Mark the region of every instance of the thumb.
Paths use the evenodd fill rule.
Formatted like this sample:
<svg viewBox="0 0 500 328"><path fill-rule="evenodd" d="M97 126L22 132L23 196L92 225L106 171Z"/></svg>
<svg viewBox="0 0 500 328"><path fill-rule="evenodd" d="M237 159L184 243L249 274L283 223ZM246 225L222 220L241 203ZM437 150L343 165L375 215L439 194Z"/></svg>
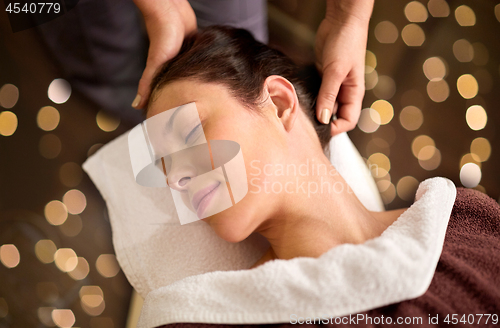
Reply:
<svg viewBox="0 0 500 328"><path fill-rule="evenodd" d="M323 73L323 77L318 96L316 104L316 112L318 120L324 124L328 124L333 114L335 114L337 109L335 105L338 94L342 83L345 77L330 69L325 69Z"/></svg>

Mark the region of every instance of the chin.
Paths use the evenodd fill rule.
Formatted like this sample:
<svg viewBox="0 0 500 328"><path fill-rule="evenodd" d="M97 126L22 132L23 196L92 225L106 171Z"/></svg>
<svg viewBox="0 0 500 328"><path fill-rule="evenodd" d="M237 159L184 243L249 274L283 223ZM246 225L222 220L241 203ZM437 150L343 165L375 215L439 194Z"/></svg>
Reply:
<svg viewBox="0 0 500 328"><path fill-rule="evenodd" d="M222 212L203 219L214 231L219 237L230 243L237 243L246 239L253 231L250 227L251 218L243 214L235 208L233 207Z"/></svg>

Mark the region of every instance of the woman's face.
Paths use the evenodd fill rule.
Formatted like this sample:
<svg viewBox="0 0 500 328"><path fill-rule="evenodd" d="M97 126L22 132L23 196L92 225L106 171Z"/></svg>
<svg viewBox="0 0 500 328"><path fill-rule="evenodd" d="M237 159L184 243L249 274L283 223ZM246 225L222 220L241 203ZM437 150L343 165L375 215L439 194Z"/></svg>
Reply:
<svg viewBox="0 0 500 328"><path fill-rule="evenodd" d="M265 219L271 215L279 200L280 195L275 193L262 193L263 185L271 182L276 177L265 175L262 169L264 165L284 162L284 141L283 130L279 120L272 110L261 109L260 113L243 106L224 86L199 82L191 80L179 80L166 85L160 92L157 98L151 105L148 112L148 118L162 113L173 118L171 128L165 138L155 140L165 140L153 147L171 155L163 157L161 165L167 174L168 183L171 188L180 192L184 205L209 224L219 236L228 241L237 242L243 240L259 226ZM212 140L230 140L239 144L243 156L248 186L248 192L241 201L232 206L223 172L220 168L213 170L209 151L206 142ZM159 128L165 124L158 124L158 128L152 127L153 131L165 131ZM193 102L196 106L181 106ZM197 115L193 115L193 108L197 108Z"/></svg>

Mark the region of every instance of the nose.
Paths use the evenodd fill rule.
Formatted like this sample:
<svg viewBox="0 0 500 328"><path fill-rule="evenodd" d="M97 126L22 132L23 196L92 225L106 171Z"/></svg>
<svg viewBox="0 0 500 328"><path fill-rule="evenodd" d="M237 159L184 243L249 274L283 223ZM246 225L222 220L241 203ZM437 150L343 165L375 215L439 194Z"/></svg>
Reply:
<svg viewBox="0 0 500 328"><path fill-rule="evenodd" d="M167 173L167 179L169 187L175 190L180 191L184 191L188 189L190 182L197 174L195 167L189 163L186 163L186 158L177 158L174 155L171 159L171 164L170 169Z"/></svg>

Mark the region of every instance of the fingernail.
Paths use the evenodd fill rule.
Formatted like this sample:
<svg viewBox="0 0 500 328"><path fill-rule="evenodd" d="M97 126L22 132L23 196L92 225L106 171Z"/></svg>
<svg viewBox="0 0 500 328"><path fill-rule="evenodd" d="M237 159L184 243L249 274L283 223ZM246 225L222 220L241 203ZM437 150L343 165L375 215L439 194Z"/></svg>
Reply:
<svg viewBox="0 0 500 328"><path fill-rule="evenodd" d="M132 103L132 107L137 108L137 107L139 104L141 100L141 97L138 93Z"/></svg>
<svg viewBox="0 0 500 328"><path fill-rule="evenodd" d="M330 117L330 113L329 109L326 109L326 108L322 110L321 115L321 119L322 123L327 124L329 124Z"/></svg>

